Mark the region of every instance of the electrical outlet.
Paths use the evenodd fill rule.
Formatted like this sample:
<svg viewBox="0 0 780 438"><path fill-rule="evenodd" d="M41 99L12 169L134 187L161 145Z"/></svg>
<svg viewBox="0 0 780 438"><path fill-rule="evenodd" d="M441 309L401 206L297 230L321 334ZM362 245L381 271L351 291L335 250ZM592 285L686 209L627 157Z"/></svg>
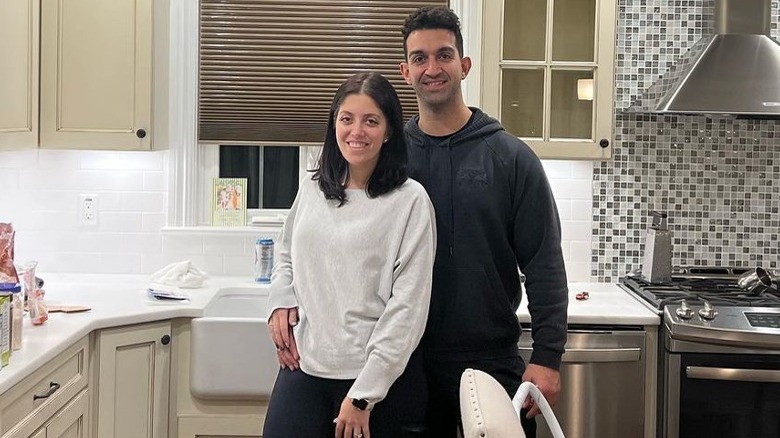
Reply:
<svg viewBox="0 0 780 438"><path fill-rule="evenodd" d="M79 211L80 215L80 222L82 225L93 226L97 226L97 218L98 208L97 203L98 199L98 195L92 195L82 194L80 197Z"/></svg>

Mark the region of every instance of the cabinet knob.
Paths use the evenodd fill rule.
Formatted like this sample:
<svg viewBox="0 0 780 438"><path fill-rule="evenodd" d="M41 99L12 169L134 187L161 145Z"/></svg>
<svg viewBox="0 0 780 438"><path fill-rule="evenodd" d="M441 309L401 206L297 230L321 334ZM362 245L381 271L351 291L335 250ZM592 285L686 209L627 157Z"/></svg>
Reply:
<svg viewBox="0 0 780 438"><path fill-rule="evenodd" d="M607 148L610 144L609 140L608 140L604 138L599 141L599 146L603 148Z"/></svg>
<svg viewBox="0 0 780 438"><path fill-rule="evenodd" d="M136 132L136 136L140 139L142 139L146 137L146 130L142 129L138 129Z"/></svg>
<svg viewBox="0 0 780 438"><path fill-rule="evenodd" d="M169 335L163 335L161 339L161 343L164 345L168 345L169 344L171 339Z"/></svg>

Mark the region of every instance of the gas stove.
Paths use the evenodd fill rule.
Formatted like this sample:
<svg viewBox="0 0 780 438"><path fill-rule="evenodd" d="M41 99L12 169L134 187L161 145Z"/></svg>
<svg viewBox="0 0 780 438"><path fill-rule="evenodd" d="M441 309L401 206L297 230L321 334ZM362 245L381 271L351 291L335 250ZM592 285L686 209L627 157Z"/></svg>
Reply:
<svg viewBox="0 0 780 438"><path fill-rule="evenodd" d="M668 305L679 305L684 302L689 305L703 305L708 302L711 306L774 307L780 308L780 292L774 291L768 291L758 295L752 295L738 286L738 278L752 269L746 268L714 267L678 267L673 269L671 282L662 284L649 283L642 278L638 271L623 277L620 281L625 288L656 309L661 311Z"/></svg>
<svg viewBox="0 0 780 438"><path fill-rule="evenodd" d="M739 277L751 270L747 268L695 267L673 268L672 281L664 284L655 284L645 281L637 272L620 279L623 287L663 314L664 327L671 339L758 348L780 348L780 293L773 287L756 296L738 286Z"/></svg>

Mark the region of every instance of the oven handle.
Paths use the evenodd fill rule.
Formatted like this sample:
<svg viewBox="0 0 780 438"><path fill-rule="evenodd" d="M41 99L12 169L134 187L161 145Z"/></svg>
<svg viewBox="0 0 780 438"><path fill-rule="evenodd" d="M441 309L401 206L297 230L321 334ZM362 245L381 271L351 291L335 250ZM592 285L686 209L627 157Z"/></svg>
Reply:
<svg viewBox="0 0 780 438"><path fill-rule="evenodd" d="M641 356L641 348L617 348L613 349L609 348L603 349L568 349L568 347L562 357L562 362L566 363L613 362L630 362L639 361ZM527 347L519 347L520 352L530 354L533 350Z"/></svg>
<svg viewBox="0 0 780 438"><path fill-rule="evenodd" d="M724 368L693 366L686 366L686 376L693 379L717 380L730 381L744 381L774 383L780 383L780 371L776 370L750 369Z"/></svg>

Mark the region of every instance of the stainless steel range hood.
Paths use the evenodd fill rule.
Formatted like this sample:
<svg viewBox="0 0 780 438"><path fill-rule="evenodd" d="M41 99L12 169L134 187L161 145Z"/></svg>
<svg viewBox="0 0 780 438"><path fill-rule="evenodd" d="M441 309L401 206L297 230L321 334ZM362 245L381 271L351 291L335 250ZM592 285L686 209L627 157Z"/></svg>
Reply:
<svg viewBox="0 0 780 438"><path fill-rule="evenodd" d="M770 0L715 0L715 35L706 37L698 42L666 73L645 92L627 111L636 113L687 114L717 114L741 116L780 118L780 44L769 36L770 24Z"/></svg>

